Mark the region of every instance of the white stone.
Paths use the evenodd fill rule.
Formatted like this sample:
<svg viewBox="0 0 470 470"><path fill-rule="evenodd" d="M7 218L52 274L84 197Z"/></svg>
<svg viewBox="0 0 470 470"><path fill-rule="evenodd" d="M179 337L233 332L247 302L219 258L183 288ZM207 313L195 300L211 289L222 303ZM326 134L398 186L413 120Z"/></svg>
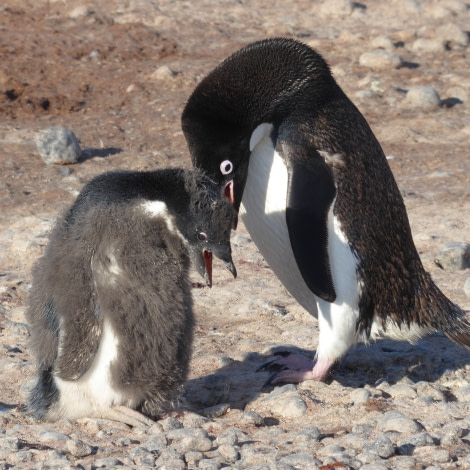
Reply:
<svg viewBox="0 0 470 470"><path fill-rule="evenodd" d="M320 13L326 16L337 17L342 17L349 16L352 14L354 7L354 3L350 0L325 0L320 8Z"/></svg>
<svg viewBox="0 0 470 470"><path fill-rule="evenodd" d="M435 29L435 36L445 43L449 43L453 46L457 46L466 47L469 43L469 39L468 34L464 31L457 25L453 23L447 23Z"/></svg>
<svg viewBox="0 0 470 470"><path fill-rule="evenodd" d="M151 74L151 79L161 80L170 79L168 78L173 78L176 76L176 72L174 72L171 68L166 65L163 65L159 67Z"/></svg>
<svg viewBox="0 0 470 470"><path fill-rule="evenodd" d="M382 49L365 52L359 57L359 65L370 68L374 70L380 70L398 68L402 65L402 58L398 55Z"/></svg>
<svg viewBox="0 0 470 470"><path fill-rule="evenodd" d="M434 39L423 38L419 38L414 41L412 48L413 52L435 53L444 52L445 50L444 44L440 40Z"/></svg>
<svg viewBox="0 0 470 470"><path fill-rule="evenodd" d="M441 102L439 95L433 87L429 86L416 86L409 89L406 96L404 103L410 107L418 108L427 111L434 110L440 106Z"/></svg>

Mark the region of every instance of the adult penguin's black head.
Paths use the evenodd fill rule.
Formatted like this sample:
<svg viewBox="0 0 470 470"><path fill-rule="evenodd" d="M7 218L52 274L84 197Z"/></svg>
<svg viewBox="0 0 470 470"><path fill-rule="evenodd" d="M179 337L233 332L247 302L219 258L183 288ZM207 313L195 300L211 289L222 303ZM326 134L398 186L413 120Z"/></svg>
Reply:
<svg viewBox="0 0 470 470"><path fill-rule="evenodd" d="M272 124L275 131L288 118L307 109L320 108L338 88L324 59L308 46L296 40L283 38L275 38L256 42L243 48L225 60L200 82L189 99L182 116L182 127L192 158L194 166L200 168L222 187L225 195L232 203L238 213L247 178L249 160L255 128L264 123Z"/></svg>

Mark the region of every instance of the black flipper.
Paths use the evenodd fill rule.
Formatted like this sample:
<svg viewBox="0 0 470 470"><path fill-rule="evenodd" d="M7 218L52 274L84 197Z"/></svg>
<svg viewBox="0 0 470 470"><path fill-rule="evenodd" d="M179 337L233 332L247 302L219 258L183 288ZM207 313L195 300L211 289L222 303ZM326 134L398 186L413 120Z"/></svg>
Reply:
<svg viewBox="0 0 470 470"><path fill-rule="evenodd" d="M314 294L326 301L331 302L335 301L336 295L331 273L328 252L328 213L336 194L333 176L330 169L315 149L308 150L304 145L298 145L292 146L285 144L281 146L285 156L288 151L287 163L289 174L286 215L286 220L292 248L297 265L307 285ZM297 149L301 149L302 155L296 154Z"/></svg>

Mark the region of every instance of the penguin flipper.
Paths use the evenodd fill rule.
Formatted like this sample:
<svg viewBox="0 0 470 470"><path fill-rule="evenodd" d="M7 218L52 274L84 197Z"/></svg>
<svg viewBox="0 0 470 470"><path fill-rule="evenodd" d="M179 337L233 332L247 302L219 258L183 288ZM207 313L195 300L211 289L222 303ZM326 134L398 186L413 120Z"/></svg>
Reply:
<svg viewBox="0 0 470 470"><path fill-rule="evenodd" d="M102 323L100 310L98 305L95 305L93 310L88 312L85 316L83 311L78 328L70 322L69 325L65 322L60 335L60 341L61 347L59 348L60 354L57 359L55 366L55 374L64 380L71 381L79 379L90 367L97 352L100 343L102 331Z"/></svg>
<svg viewBox="0 0 470 470"><path fill-rule="evenodd" d="M336 189L331 171L315 149L307 158L294 154L297 147L289 149L289 177L286 210L286 220L292 248L296 262L305 281L314 294L328 302L333 302L336 297L330 266L328 251L328 212L336 194Z"/></svg>

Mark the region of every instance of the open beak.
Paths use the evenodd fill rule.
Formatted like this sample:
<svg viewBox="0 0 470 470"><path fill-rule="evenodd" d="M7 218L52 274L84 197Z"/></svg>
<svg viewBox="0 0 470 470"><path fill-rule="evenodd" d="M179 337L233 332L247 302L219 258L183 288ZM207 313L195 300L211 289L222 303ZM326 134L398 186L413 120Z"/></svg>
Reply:
<svg viewBox="0 0 470 470"><path fill-rule="evenodd" d="M231 180L226 183L226 184L224 188L224 197L230 202L233 207L235 202L234 195L234 182L235 181ZM233 230L237 230L238 218L238 210L234 218L232 226Z"/></svg>
<svg viewBox="0 0 470 470"><path fill-rule="evenodd" d="M208 287L212 288L212 252L205 249L202 250L202 255L203 257L205 270L204 271L204 278Z"/></svg>

